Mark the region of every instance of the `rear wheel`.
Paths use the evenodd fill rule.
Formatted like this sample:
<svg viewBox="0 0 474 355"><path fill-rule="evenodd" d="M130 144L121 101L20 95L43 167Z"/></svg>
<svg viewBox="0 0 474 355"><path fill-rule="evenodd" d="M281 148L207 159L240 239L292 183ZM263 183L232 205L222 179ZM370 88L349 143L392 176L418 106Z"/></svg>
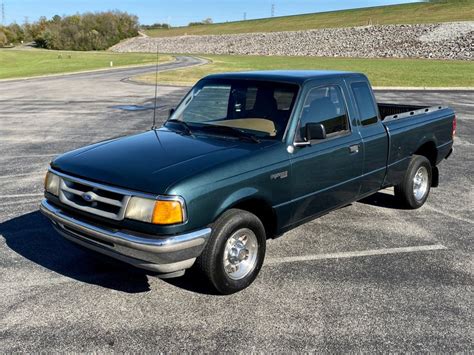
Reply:
<svg viewBox="0 0 474 355"><path fill-rule="evenodd" d="M427 200L430 190L432 179L432 169L430 161L425 156L413 155L403 180L399 185L395 186L395 195L405 207L412 209L416 209L422 206Z"/></svg>
<svg viewBox="0 0 474 355"><path fill-rule="evenodd" d="M261 221L254 215L246 211L235 209L228 210L215 222L211 236L207 244L205 249L197 261L197 266L208 280L212 287L222 294L230 294L241 290L249 286L256 278L262 266L265 254L266 242L265 230Z"/></svg>

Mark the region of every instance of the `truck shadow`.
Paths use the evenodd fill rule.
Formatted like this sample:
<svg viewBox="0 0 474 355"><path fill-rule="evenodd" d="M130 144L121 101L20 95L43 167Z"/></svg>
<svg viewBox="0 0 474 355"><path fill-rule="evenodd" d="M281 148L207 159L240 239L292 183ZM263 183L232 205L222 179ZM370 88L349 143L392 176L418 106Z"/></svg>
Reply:
<svg viewBox="0 0 474 355"><path fill-rule="evenodd" d="M188 269L182 277L173 278L167 279L162 280L166 282L171 285L182 289L191 292L205 295L222 296L221 294L216 292L209 284L207 280L199 273L200 272L193 267Z"/></svg>
<svg viewBox="0 0 474 355"><path fill-rule="evenodd" d="M41 215L38 210L12 219L0 224L0 234L4 237L9 248L22 256L43 267L60 274L80 281L128 293L138 293L150 291L147 274L144 270L137 269L104 256L96 256L93 252L84 250L62 238L52 227L47 219Z"/></svg>
<svg viewBox="0 0 474 355"><path fill-rule="evenodd" d="M382 192L378 192L358 201L360 203L374 206L387 208L394 209L406 209L397 199L393 194Z"/></svg>

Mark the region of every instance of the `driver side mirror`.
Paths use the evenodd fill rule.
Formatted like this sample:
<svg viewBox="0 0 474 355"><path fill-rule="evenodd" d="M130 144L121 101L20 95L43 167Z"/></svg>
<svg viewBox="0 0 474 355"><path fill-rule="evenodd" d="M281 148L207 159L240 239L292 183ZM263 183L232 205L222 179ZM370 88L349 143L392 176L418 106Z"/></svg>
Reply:
<svg viewBox="0 0 474 355"><path fill-rule="evenodd" d="M169 111L168 119L169 118L173 115L174 111L175 113L175 108L171 108Z"/></svg>
<svg viewBox="0 0 474 355"><path fill-rule="evenodd" d="M305 127L305 133L306 139L309 143L312 140L316 139L320 140L322 139L326 139L326 131L324 125L319 123L307 123Z"/></svg>

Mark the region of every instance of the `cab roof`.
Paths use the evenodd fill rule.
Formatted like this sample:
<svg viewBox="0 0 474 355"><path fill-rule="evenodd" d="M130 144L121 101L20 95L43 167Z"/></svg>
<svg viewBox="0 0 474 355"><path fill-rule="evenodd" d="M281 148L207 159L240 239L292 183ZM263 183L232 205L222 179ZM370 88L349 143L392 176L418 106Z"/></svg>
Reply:
<svg viewBox="0 0 474 355"><path fill-rule="evenodd" d="M355 76L361 77L363 74L345 71L321 70L266 70L264 71L255 71L237 72L214 74L205 77L204 79L230 79L253 80L271 81L301 84L308 80L336 78Z"/></svg>

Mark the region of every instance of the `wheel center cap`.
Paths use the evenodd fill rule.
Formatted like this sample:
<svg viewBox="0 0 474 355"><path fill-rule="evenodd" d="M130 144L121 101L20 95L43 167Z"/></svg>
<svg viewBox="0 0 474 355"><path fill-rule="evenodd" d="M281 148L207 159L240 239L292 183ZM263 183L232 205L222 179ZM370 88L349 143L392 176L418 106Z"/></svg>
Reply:
<svg viewBox="0 0 474 355"><path fill-rule="evenodd" d="M247 249L243 249L239 251L239 256L238 254L239 261L242 261L247 259L249 254L249 251Z"/></svg>
<svg viewBox="0 0 474 355"><path fill-rule="evenodd" d="M237 241L232 247L229 251L228 260L233 264L237 264L242 261L247 259L249 254L249 251L241 241Z"/></svg>

